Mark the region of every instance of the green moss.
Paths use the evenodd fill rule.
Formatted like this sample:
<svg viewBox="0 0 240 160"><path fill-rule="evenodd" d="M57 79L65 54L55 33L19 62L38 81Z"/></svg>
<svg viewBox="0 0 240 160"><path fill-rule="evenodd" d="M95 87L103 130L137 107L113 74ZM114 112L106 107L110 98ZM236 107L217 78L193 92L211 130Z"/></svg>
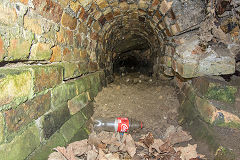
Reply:
<svg viewBox="0 0 240 160"><path fill-rule="evenodd" d="M217 149L214 159L215 160L235 160L236 158L233 152L228 149L229 148L223 148L225 147L221 146Z"/></svg>
<svg viewBox="0 0 240 160"><path fill-rule="evenodd" d="M60 64L63 68L64 66L64 75L63 73L64 79L67 79L77 77L81 75L79 68L78 63L63 62Z"/></svg>
<svg viewBox="0 0 240 160"><path fill-rule="evenodd" d="M14 99L16 104L19 104L24 101L29 97L32 97L32 87L33 89L32 82L32 76L30 72L28 71L19 71L15 69L1 69L0 71L3 78L0 79L0 106L2 105L11 103Z"/></svg>
<svg viewBox="0 0 240 160"><path fill-rule="evenodd" d="M41 145L41 146L36 149L27 159L28 160L44 160L48 159L49 154L53 152L53 148L57 147L58 146L65 146L66 142L64 140L63 136L58 132L57 132L51 136L51 137L46 143L42 144Z"/></svg>
<svg viewBox="0 0 240 160"><path fill-rule="evenodd" d="M75 83L73 82L67 82L69 83L64 83L58 86L52 90L52 104L55 108L56 107L62 104L62 103L66 103L67 101L71 99L77 95L77 88Z"/></svg>
<svg viewBox="0 0 240 160"><path fill-rule="evenodd" d="M234 103L235 101L235 95L237 91L237 88L233 86L228 86L218 85L211 83L209 86L208 93L207 91L206 96L207 98L216 100L230 103Z"/></svg>
<svg viewBox="0 0 240 160"><path fill-rule="evenodd" d="M40 137L38 128L34 125L30 127L22 134L15 137L10 143L2 144L0 147L0 159L5 160L17 160L15 159L21 160L25 159L30 153L40 145Z"/></svg>
<svg viewBox="0 0 240 160"><path fill-rule="evenodd" d="M224 123L219 123L215 125L222 127L227 127L231 128L240 129L240 123L234 122L227 122L229 123L222 122Z"/></svg>

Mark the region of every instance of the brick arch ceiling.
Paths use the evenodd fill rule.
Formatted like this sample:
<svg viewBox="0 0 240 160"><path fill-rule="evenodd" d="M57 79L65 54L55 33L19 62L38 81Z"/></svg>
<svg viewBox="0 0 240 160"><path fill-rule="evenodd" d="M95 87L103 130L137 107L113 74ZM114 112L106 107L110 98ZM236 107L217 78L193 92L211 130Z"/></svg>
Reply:
<svg viewBox="0 0 240 160"><path fill-rule="evenodd" d="M151 48L156 50L167 42L167 37L172 35L171 30L164 20L165 15L171 11L170 6L169 8L166 1L156 0L89 0L84 0L80 2L82 6L78 15L80 22L79 27L79 31L82 32L82 37L81 46L87 50L90 55L90 57L93 61L97 61L99 57L99 54L107 53L107 51L112 51L115 42L118 42L120 37L127 33L139 35L145 39L151 44Z"/></svg>

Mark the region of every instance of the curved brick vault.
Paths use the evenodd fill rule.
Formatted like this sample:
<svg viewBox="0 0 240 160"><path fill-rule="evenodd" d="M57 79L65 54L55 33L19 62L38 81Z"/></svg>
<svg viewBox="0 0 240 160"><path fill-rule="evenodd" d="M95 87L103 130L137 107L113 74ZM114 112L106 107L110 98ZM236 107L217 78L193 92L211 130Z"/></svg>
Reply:
<svg viewBox="0 0 240 160"><path fill-rule="evenodd" d="M200 33L195 33L197 29L207 35L209 31L199 29L199 24L206 20L206 7L205 0L74 0L0 0L0 159L33 159L46 159L54 147L67 144L75 140L86 138L89 133L87 127L90 118L93 113L91 102L97 94L107 82L107 78L112 76L114 65L131 54L130 59L136 59L139 63L148 64L149 71L156 77L164 75L173 77L177 74L184 78L191 78L206 75L214 75L231 74L235 72L235 55L231 52L238 46L232 42L228 47L221 45L223 53L219 53L219 45L208 45L204 51L200 50ZM222 34L210 35L217 42L222 40ZM219 28L213 27L210 32L219 33ZM234 40L234 33L232 39Z"/></svg>
<svg viewBox="0 0 240 160"><path fill-rule="evenodd" d="M145 40L148 42L150 50L150 61L155 64L156 72L159 71L158 62L159 57L165 55L166 46L170 47L168 43L168 36L171 36L179 31L179 26L174 23L166 25L164 17L170 17L174 22L174 14L170 7L171 5L165 1L162 2L157 0L153 1L120 1L116 0L110 1L101 0L97 1L88 1L88 3L82 3L81 10L79 14L79 18L81 22L80 27L86 28L84 29L89 32L82 34L82 46L86 48L91 54L90 56L93 61L98 61L100 68L106 69L110 74L113 67L111 67L115 57L118 57L119 52L117 52L118 48L122 41L131 40L132 36L140 36L139 41ZM168 53L170 57L171 53Z"/></svg>

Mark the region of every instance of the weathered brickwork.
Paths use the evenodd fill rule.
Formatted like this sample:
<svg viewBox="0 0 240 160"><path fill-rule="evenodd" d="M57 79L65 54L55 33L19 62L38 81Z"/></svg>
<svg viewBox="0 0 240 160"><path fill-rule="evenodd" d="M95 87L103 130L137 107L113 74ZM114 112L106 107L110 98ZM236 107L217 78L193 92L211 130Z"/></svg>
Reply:
<svg viewBox="0 0 240 160"><path fill-rule="evenodd" d="M86 122L93 112L93 108L89 104L111 77L113 70L113 62L124 48L133 46L140 41L148 43L149 49L142 56L137 53L140 58L144 58L153 63L153 74L159 76L163 74L171 77L177 74L185 78L190 78L205 75L231 74L235 69L235 61L228 51L223 56L213 48L209 48L201 54L197 47L198 39L190 39L191 45L179 35L183 33L190 27L196 25L205 18L205 9L203 1L189 1L181 2L177 0L141 0L135 1L129 0L3 0L0 3L0 154L0 159L22 159L46 159L50 149L58 145L64 145L73 140L87 136L86 127ZM225 100L225 96L221 96L216 99ZM226 26L221 26L223 30L227 30ZM221 94L225 89L219 88ZM218 57L216 62L211 58ZM228 88L229 93L235 92ZM235 29L233 35L237 35ZM26 141L26 147L22 147ZM233 99L228 100L236 103ZM198 104L202 103L200 98ZM210 92L208 96L212 98Z"/></svg>

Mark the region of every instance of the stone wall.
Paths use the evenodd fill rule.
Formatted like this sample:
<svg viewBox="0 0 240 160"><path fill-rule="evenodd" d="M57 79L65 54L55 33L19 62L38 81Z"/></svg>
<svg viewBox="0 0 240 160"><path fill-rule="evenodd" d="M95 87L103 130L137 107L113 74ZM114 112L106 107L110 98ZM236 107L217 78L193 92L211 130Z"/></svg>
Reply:
<svg viewBox="0 0 240 160"><path fill-rule="evenodd" d="M53 148L60 145L65 145L73 141L85 138L89 135L88 124L93 111L92 101L97 94L105 84L105 74L103 70L100 70L97 62L86 49L87 44L83 44L81 39L83 30L80 26L79 13L82 8L78 2L66 1L59 2L48 0L44 1L34 0L4 0L0 2L0 159L46 159Z"/></svg>
<svg viewBox="0 0 240 160"><path fill-rule="evenodd" d="M179 92L178 97L181 105L179 111L180 115L179 122L190 131L192 136L197 140L204 141L210 147L211 151L215 152L219 146L223 143L218 134L216 128L227 128L240 130L240 107L239 103L240 97L239 76L235 81L227 82L222 78L217 76L211 77L208 76L202 77L195 78L190 81L185 82L181 79L176 77L175 76L176 84L179 88Z"/></svg>
<svg viewBox="0 0 240 160"><path fill-rule="evenodd" d="M0 88L1 93L0 98L1 113L0 140L1 146L0 153L0 159L24 159L34 152L28 159L46 159L49 153L54 146L60 145L64 145L74 140L86 138L89 132L87 128L87 123L93 112L93 106L90 104L93 99L101 89L104 84L104 72L100 71L82 76L78 78L72 79L67 81L63 81L65 68L60 64L52 64L48 65L31 65L12 67L2 67L0 70L1 75Z"/></svg>
<svg viewBox="0 0 240 160"><path fill-rule="evenodd" d="M113 72L113 61L119 54L135 45L139 40L147 43L149 50L141 57L146 58L153 63L153 71L155 76L165 75L172 76L178 74L186 78L190 78L207 74L208 75L229 74L235 70L234 56L222 54L212 48L200 53L198 51L199 37L194 41L192 35L189 39L180 37L191 30L205 19L206 5L203 1L157 0L29 0L0 0L0 159L45 159L52 147L59 145L64 145L74 140L88 135L87 122L93 111L91 104L92 100L106 83L105 77L111 77ZM122 45L123 41L129 45ZM139 37L133 42L134 37ZM218 62L213 61L217 57ZM206 63L210 69L206 68Z"/></svg>

